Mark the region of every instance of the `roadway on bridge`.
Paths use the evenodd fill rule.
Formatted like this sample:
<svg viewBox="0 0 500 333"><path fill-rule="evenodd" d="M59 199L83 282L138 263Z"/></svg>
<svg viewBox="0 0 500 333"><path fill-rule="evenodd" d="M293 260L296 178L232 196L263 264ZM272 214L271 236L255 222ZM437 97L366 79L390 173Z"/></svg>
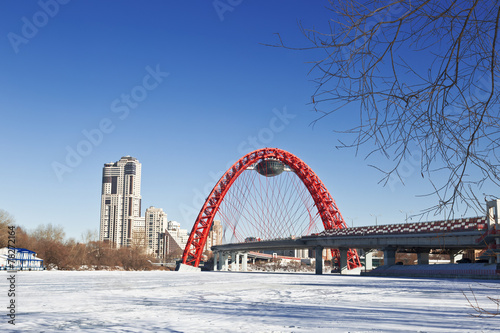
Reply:
<svg viewBox="0 0 500 333"><path fill-rule="evenodd" d="M335 248L382 249L390 247L399 248L442 249L483 249L486 245L479 240L484 234L486 229L485 218L479 218L461 219L450 221L426 222L420 223L362 227L328 230L316 235L306 236L295 239L291 238L260 241L219 245L212 247L212 251L239 251L262 250L297 249L322 247L323 248Z"/></svg>

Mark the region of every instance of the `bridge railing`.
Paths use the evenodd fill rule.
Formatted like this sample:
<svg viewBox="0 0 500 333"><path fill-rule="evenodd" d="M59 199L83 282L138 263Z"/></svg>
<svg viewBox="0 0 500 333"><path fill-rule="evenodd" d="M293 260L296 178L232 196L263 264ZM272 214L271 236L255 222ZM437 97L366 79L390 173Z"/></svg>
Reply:
<svg viewBox="0 0 500 333"><path fill-rule="evenodd" d="M411 223L360 227L325 230L318 234L320 236L355 236L391 234L402 234L425 233L445 232L456 231L474 231L487 230L488 228L486 217L475 217L471 218L466 218L429 222Z"/></svg>

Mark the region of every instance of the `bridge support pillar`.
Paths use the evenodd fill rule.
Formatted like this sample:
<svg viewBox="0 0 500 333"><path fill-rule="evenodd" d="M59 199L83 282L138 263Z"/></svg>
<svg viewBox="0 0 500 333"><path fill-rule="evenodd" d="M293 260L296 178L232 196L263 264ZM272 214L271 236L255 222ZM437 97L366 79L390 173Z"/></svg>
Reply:
<svg viewBox="0 0 500 333"><path fill-rule="evenodd" d="M231 262L230 269L231 271L235 271L236 269L236 252L230 252Z"/></svg>
<svg viewBox="0 0 500 333"><path fill-rule="evenodd" d="M233 263L233 270L235 271L239 271L240 269L239 270L240 262L240 254L238 251L236 254L235 252L235 257Z"/></svg>
<svg viewBox="0 0 500 333"><path fill-rule="evenodd" d="M247 270L248 253L246 252L243 253L242 264L241 263L242 267L241 271L246 272Z"/></svg>
<svg viewBox="0 0 500 333"><path fill-rule="evenodd" d="M319 275L323 274L323 257L322 255L323 251L323 247L317 246L319 247L315 247L315 262L316 260L315 267L315 274Z"/></svg>
<svg viewBox="0 0 500 333"><path fill-rule="evenodd" d="M348 270L348 258L347 260L348 249L339 249L340 254L339 267L339 271L341 275L344 274L346 274Z"/></svg>
<svg viewBox="0 0 500 333"><path fill-rule="evenodd" d="M222 270L224 271L228 271L229 267L229 255L226 251L223 255L224 266L223 266Z"/></svg>
<svg viewBox="0 0 500 333"><path fill-rule="evenodd" d="M218 269L218 259L219 255L218 251L213 251L213 271L217 271Z"/></svg>
<svg viewBox="0 0 500 333"><path fill-rule="evenodd" d="M373 256L373 252L369 252L369 250L367 251L365 251L365 272L369 270L371 271L373 268L372 258Z"/></svg>
<svg viewBox="0 0 500 333"><path fill-rule="evenodd" d="M384 266L393 265L395 264L396 252L396 248L385 248L384 251Z"/></svg>
<svg viewBox="0 0 500 333"><path fill-rule="evenodd" d="M417 261L418 265L428 265L429 263L429 252L421 252L424 250L419 250L421 251L417 252Z"/></svg>
<svg viewBox="0 0 500 333"><path fill-rule="evenodd" d="M490 201L486 203L487 207L486 215L488 220L488 229L491 230L499 230L500 224L500 199Z"/></svg>
<svg viewBox="0 0 500 333"><path fill-rule="evenodd" d="M223 254L222 252L217 251L217 259L216 266L217 264L216 269L217 271L221 271L222 270L222 266Z"/></svg>

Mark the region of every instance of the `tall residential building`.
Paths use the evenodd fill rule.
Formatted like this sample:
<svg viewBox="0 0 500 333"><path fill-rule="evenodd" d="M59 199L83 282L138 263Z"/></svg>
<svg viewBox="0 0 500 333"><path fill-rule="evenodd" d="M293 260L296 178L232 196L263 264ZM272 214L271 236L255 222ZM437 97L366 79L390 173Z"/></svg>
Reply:
<svg viewBox="0 0 500 333"><path fill-rule="evenodd" d="M134 157L126 156L114 163L108 163L104 164L103 172L101 205L100 226L100 240L114 244L117 247L131 245L133 229L135 219L141 216L141 197L140 193L141 181L141 163Z"/></svg>
<svg viewBox="0 0 500 333"><path fill-rule="evenodd" d="M163 235L164 228L167 224L167 214L161 208L149 207L145 213L145 219L146 223L145 226L146 230L145 231L146 235L145 239L147 248L150 253L159 258L163 258Z"/></svg>
<svg viewBox="0 0 500 333"><path fill-rule="evenodd" d="M214 246L223 244L222 243L223 233L223 229L220 220L214 220L210 229L210 230L205 246L205 251L211 251L211 247Z"/></svg>

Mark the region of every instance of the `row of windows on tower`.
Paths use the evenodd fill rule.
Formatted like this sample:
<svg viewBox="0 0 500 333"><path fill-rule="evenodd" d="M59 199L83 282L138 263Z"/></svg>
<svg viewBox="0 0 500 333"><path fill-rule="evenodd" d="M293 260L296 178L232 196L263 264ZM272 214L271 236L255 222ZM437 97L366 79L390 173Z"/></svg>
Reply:
<svg viewBox="0 0 500 333"><path fill-rule="evenodd" d="M103 178L103 183L110 183L111 185L111 194L117 194L118 192L118 185L122 186L121 182L118 182L118 176L106 176L104 177ZM129 185L128 194L133 194L134 186L134 176L130 175L129 178Z"/></svg>

